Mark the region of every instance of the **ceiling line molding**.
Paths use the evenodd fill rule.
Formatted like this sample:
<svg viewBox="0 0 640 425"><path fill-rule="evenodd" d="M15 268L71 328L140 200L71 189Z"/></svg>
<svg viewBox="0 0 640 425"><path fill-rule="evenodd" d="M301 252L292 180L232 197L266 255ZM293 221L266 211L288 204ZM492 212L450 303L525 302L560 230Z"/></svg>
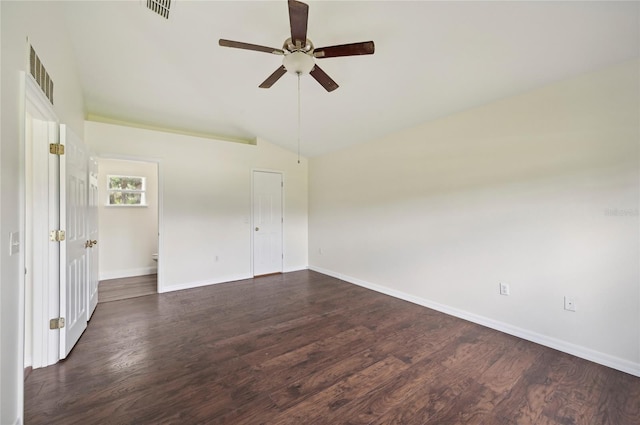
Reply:
<svg viewBox="0 0 640 425"><path fill-rule="evenodd" d="M164 127L129 121L115 119L103 116L91 114L87 114L85 119L89 121L122 126L150 130L183 135L220 141L243 144L250 145L257 145L257 138L248 139L201 132L180 129L176 128Z"/></svg>

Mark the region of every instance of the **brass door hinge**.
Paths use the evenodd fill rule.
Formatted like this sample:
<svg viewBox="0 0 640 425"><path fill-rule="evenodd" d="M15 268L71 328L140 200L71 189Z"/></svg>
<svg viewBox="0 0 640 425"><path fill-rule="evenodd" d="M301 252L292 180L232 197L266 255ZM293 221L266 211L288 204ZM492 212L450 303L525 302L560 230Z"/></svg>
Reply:
<svg viewBox="0 0 640 425"><path fill-rule="evenodd" d="M65 146L61 144L57 144L51 143L50 146L50 153L56 155L64 155L65 151Z"/></svg>
<svg viewBox="0 0 640 425"><path fill-rule="evenodd" d="M61 317L62 318L55 318L50 320L50 330L60 329L64 328L65 324L65 319Z"/></svg>
<svg viewBox="0 0 640 425"><path fill-rule="evenodd" d="M65 231L63 230L54 230L50 232L50 239L51 241L60 242L65 240Z"/></svg>

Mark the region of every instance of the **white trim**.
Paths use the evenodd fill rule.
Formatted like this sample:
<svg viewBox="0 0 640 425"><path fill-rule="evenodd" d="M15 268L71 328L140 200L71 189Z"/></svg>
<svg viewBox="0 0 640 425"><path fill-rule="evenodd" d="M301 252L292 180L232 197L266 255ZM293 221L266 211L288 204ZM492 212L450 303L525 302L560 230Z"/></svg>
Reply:
<svg viewBox="0 0 640 425"><path fill-rule="evenodd" d="M20 73L19 97L20 101L18 140L19 152L19 186L18 190L19 208L19 234L18 270L19 278L18 283L19 287L18 296L18 315L17 319L18 335L16 359L18 363L16 370L17 375L16 384L12 389L17 399L16 408L16 424L20 424L24 415L24 379L25 357L25 330L26 316L25 299L26 273L20 272L26 269L26 241L27 205L26 201L27 191L27 165L26 161L27 145L26 135L27 113L27 101L25 77L26 73ZM5 389L11 389L9 386L0 384L0 394ZM33 353L33 332L31 328L31 350ZM33 285L31 285L31 299L33 299ZM29 210L31 223L33 216ZM13 255L10 247L8 255Z"/></svg>
<svg viewBox="0 0 640 425"><path fill-rule="evenodd" d="M164 262L161 261L164 251L163 243L164 237L164 222L163 213L164 209L163 204L163 188L164 182L162 170L162 164L159 159L157 162L157 204L158 212L158 248L157 255L158 253L157 272L157 291L160 293L164 285Z"/></svg>
<svg viewBox="0 0 640 425"><path fill-rule="evenodd" d="M64 250L64 243L48 241L49 251L48 279L47 283L48 289L49 316L45 318L43 325L48 339L48 356L45 366L57 363L60 359L60 330L49 330L49 319L61 316L60 303L60 285L64 280L61 271L66 270L66 264L61 263L61 254ZM60 164L64 164L64 160L56 159L56 155L51 155L47 152L49 167L49 195L48 208L49 220L48 229L66 229L66 222L61 220L60 212L61 208L61 188L60 181L61 171ZM49 136L54 135L50 140L51 144L60 142L59 133L59 123L50 122Z"/></svg>
<svg viewBox="0 0 640 425"><path fill-rule="evenodd" d="M66 163L69 152L67 144L68 134L66 124L59 124L59 142L66 150L67 155L61 155L58 161L58 182L59 210L59 228L68 233L67 222L67 168ZM59 312L58 317L61 317L71 310L67 302L66 294L69 289L67 277L67 273L69 265L67 261L67 240L64 239L58 243L59 251L59 290L58 297ZM66 358L67 352L67 345L70 345L69 352L73 346L67 342L72 339L67 337L68 326L63 328L57 331L59 339L58 352L59 360ZM85 210L78 214L83 217L86 213ZM75 199L71 202L78 202ZM86 276L84 281L86 284Z"/></svg>
<svg viewBox="0 0 640 425"><path fill-rule="evenodd" d="M219 278L208 280L189 282L178 283L167 285L161 289L158 290L159 293L163 293L176 291L195 288L212 285L223 283L227 283L237 281L253 279L253 275L231 275L223 278Z"/></svg>
<svg viewBox="0 0 640 425"><path fill-rule="evenodd" d="M142 276L152 274L156 274L158 269L156 266L146 267L131 269L102 272L99 272L99 281L106 280L124 278L129 277Z"/></svg>
<svg viewBox="0 0 640 425"><path fill-rule="evenodd" d="M323 268L309 265L309 269L371 290L416 304L502 332L533 342L606 366L640 377L640 364L581 346L521 328L472 313L395 290Z"/></svg>

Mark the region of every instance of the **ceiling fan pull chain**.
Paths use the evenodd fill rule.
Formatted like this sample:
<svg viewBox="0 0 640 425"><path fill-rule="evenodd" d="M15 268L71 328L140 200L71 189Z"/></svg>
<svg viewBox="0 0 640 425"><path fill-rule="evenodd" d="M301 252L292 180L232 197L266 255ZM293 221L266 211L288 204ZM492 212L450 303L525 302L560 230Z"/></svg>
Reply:
<svg viewBox="0 0 640 425"><path fill-rule="evenodd" d="M298 97L298 135L297 133L298 139L298 164L300 164L300 137L301 129L300 131L301 125L301 114L300 93L300 77L301 73L297 73L298 80L297 91Z"/></svg>

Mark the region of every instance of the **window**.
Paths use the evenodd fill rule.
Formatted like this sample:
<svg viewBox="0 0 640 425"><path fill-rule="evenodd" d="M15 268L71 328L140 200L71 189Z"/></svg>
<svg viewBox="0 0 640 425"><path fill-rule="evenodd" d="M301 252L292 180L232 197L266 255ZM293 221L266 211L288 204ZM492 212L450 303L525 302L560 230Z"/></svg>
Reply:
<svg viewBox="0 0 640 425"><path fill-rule="evenodd" d="M108 196L107 205L120 206L146 206L146 198L145 194L146 186L146 181L145 177L131 176L121 176L107 175L107 188Z"/></svg>

